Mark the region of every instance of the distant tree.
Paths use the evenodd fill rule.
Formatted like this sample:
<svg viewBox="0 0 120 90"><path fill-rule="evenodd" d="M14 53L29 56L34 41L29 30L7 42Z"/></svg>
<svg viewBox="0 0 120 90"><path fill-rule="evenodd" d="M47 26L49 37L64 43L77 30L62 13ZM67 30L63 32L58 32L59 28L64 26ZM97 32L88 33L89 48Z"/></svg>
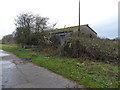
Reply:
<svg viewBox="0 0 120 90"><path fill-rule="evenodd" d="M2 38L2 43L5 44L15 44L13 35L11 34L7 35Z"/></svg>

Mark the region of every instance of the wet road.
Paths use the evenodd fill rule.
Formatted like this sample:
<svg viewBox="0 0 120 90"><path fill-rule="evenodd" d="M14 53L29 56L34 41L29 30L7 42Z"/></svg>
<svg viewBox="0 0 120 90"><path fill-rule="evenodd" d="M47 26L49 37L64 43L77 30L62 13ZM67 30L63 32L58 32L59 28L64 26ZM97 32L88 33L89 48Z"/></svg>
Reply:
<svg viewBox="0 0 120 90"><path fill-rule="evenodd" d="M2 88L72 88L77 87L81 88L85 87L83 85L79 85L79 86L74 82L67 79L46 69L42 67L39 67L34 64L32 64L32 63L28 61L22 60L18 58L14 55L10 53L3 51L0 50L0 53L2 53L2 55L0 55L1 58L2 56L2 60L0 60L0 65L2 65Z"/></svg>

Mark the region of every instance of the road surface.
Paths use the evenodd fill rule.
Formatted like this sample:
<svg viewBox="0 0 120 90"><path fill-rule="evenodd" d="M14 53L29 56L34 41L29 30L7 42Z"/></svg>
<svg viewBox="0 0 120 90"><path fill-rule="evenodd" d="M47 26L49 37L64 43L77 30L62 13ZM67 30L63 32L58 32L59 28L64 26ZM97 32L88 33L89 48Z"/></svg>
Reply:
<svg viewBox="0 0 120 90"><path fill-rule="evenodd" d="M48 70L42 67L40 67L26 60L23 60L18 58L14 55L10 53L0 50L0 57L2 57L2 60L0 60L0 65L2 65L2 88L75 88L79 87L80 88L84 88L84 86L82 85L76 85L78 84L74 82L63 77Z"/></svg>

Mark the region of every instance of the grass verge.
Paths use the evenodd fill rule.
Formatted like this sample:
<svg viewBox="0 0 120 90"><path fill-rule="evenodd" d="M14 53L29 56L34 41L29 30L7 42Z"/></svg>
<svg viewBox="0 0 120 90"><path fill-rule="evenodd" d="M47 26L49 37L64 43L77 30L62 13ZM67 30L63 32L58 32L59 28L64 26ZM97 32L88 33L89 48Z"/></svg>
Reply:
<svg viewBox="0 0 120 90"><path fill-rule="evenodd" d="M10 52L16 55L20 58L28 58L34 63L38 65L46 68L58 74L63 75L63 76L75 81L80 84L87 86L89 88L118 88L118 66L113 65L109 64L101 63L103 62L98 62L84 61L81 62L76 59L65 57L56 57L58 56L53 57L49 57L46 55L40 54L36 52L35 53L35 49L24 49L14 45L2 45L2 49L6 51Z"/></svg>

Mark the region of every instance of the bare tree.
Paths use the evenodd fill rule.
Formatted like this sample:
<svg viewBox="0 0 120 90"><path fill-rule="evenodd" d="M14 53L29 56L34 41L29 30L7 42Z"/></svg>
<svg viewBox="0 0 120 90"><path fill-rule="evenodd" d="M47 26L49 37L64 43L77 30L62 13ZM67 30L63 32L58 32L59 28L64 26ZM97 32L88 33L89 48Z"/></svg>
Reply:
<svg viewBox="0 0 120 90"><path fill-rule="evenodd" d="M35 18L35 32L41 32L48 28L47 26L47 22L49 18L42 17L38 15L36 15Z"/></svg>
<svg viewBox="0 0 120 90"><path fill-rule="evenodd" d="M42 17L37 14L38 15L34 15L30 13L24 13L20 14L18 17L17 15L17 19L15 19L16 24L15 22L16 28L15 35L15 39L17 43L23 45L21 46L28 45L38 45L44 42L44 35L45 37L44 29L45 31L48 27L47 24L48 18Z"/></svg>

